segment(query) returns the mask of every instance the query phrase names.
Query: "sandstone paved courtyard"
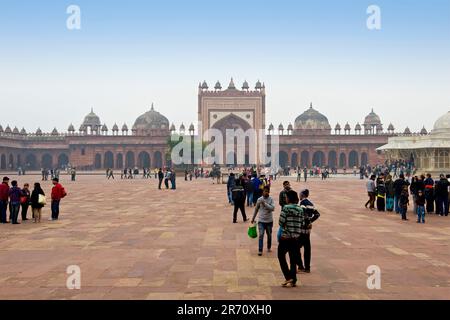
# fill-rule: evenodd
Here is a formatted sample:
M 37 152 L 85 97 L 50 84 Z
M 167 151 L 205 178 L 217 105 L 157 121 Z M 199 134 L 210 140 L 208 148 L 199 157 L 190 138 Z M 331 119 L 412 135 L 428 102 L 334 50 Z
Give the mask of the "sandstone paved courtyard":
M 427 216 L 425 225 L 418 225 L 409 210 L 410 221 L 403 223 L 395 213 L 370 212 L 362 206 L 366 199 L 365 182 L 353 177 L 333 178 L 327 181 L 311 180 L 307 183 L 291 182 L 297 191 L 306 186 L 311 190 L 311 198 L 321 213 L 321 218 L 315 223 L 312 236 L 312 273 L 298 276 L 302 285 L 291 289 L 279 287 L 283 279 L 277 260 L 275 235 L 273 252 L 257 257 L 257 241 L 247 237 L 247 224 L 240 219 L 238 224 L 232 224 L 231 207 L 227 204 L 224 185 L 213 185 L 210 180 L 199 180 L 187 183 L 178 178 L 178 191 L 157 191 L 155 180 L 107 180 L 102 176 L 79 176 L 77 182 L 72 182 L 65 176 L 60 179 L 70 194 L 63 200 L 60 222 L 47 222 L 50 212 L 48 205 L 44 210 L 44 220 L 39 226 L 29 221 L 17 226 L 0 224 L 0 299 L 305 299 L 450 299 L 450 217 Z M 66 289 L 66 267 L 77 264 L 81 269 L 81 290 Z M 366 285 L 367 277 L 366 270 L 371 264 L 381 267 L 381 290 L 369 290 Z M 273 196 L 277 200 L 282 181 L 278 179 L 273 188 Z M 20 183 L 36 181 L 39 176 L 26 176 L 19 179 Z M 49 194 L 50 182 L 45 182 L 44 191 Z

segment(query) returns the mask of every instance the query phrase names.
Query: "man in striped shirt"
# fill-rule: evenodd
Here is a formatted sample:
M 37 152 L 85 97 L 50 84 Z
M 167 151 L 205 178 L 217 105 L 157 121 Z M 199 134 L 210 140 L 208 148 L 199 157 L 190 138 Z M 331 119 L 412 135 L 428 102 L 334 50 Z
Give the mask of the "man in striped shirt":
M 297 282 L 296 270 L 299 252 L 299 238 L 303 228 L 307 222 L 307 218 L 304 213 L 302 208 L 298 205 L 299 199 L 297 193 L 292 190 L 286 192 L 286 204 L 283 208 L 279 220 L 279 225 L 282 229 L 281 235 L 278 248 L 278 258 L 280 265 L 280 267 L 286 280 L 282 285 L 284 287 L 295 287 Z M 289 253 L 290 266 L 288 266 L 286 259 L 286 253 Z

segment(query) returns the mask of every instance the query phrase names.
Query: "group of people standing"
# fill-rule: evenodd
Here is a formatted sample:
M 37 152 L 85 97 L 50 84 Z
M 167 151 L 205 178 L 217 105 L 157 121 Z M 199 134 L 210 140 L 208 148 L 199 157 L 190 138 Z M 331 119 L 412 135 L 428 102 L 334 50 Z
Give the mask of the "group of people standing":
M 60 173 L 60 169 L 56 168 L 57 169 L 49 169 L 43 168 L 42 167 L 41 172 L 42 181 L 47 181 L 49 180 L 49 176 L 52 180 L 55 178 L 59 179 Z
M 279 228 L 277 233 L 278 245 L 277 254 L 281 270 L 286 280 L 282 284 L 283 287 L 295 287 L 297 284 L 297 273 L 310 273 L 311 253 L 311 245 L 310 236 L 312 228 L 312 223 L 320 217 L 320 214 L 309 199 L 309 189 L 301 190 L 300 196 L 292 189 L 288 180 L 283 183 L 283 189 L 279 195 L 279 203 L 281 211 L 278 223 Z M 255 208 L 251 223 L 258 221 L 258 231 L 259 235 L 258 248 L 258 256 L 263 255 L 264 239 L 264 235 L 267 234 L 267 251 L 271 252 L 272 243 L 273 215 L 275 208 L 275 203 L 273 199 L 270 195 L 270 184 L 263 187 L 262 195 L 257 199 Z M 289 254 L 289 265 L 285 256 Z M 301 250 L 303 247 L 303 260 Z
M 39 223 L 41 220 L 41 216 L 42 209 L 46 204 L 45 194 L 41 187 L 40 183 L 35 183 L 32 192 L 30 189 L 28 183 L 25 183 L 21 189 L 16 180 L 11 181 L 11 187 L 9 184 L 10 179 L 8 177 L 4 177 L 0 186 L 0 223 L 4 224 L 11 223 L 15 225 L 20 224 L 18 221 L 20 211 L 21 215 L 21 222 L 29 220 L 27 216 L 29 208 L 30 206 L 32 209 L 32 215 L 35 223 Z M 53 178 L 52 181 L 53 185 L 51 193 L 51 210 L 52 214 L 50 220 L 58 220 L 59 216 L 59 212 L 60 202 L 67 194 L 65 190 L 59 182 L 59 178 Z M 8 222 L 7 215 L 8 207 L 10 213 Z
M 245 211 L 245 203 L 249 207 L 255 206 L 258 200 L 262 195 L 265 187 L 270 187 L 272 180 L 264 175 L 259 176 L 255 173 L 249 177 L 247 172 L 244 172 L 241 176 L 237 177 L 234 173 L 230 173 L 227 183 L 227 195 L 229 203 L 234 206 L 233 217 L 233 223 L 237 223 L 237 213 L 240 209 L 244 222 L 248 220 Z
M 163 181 L 166 189 L 176 190 L 176 171 L 173 169 L 169 168 L 165 168 L 164 172 L 160 167 L 157 174 L 159 183 L 158 184 L 158 189 L 161 190 Z M 169 181 L 171 186 L 169 188 Z
M 367 190 L 369 198 L 364 207 L 375 210 L 375 201 L 378 211 L 394 211 L 399 214 L 401 214 L 402 220 L 407 221 L 407 209 L 411 204 L 409 196 L 411 195 L 412 199 L 413 212 L 417 215 L 417 223 L 425 223 L 425 213 L 435 213 L 441 216 L 448 216 L 449 212 L 449 203 L 450 175 L 445 176 L 441 174 L 438 180 L 434 180 L 430 174 L 417 176 L 413 176 L 410 181 L 406 179 L 404 174 L 400 173 L 399 178 L 394 180 L 390 174 L 379 173 L 378 178 L 375 174 L 371 175 L 367 183 Z

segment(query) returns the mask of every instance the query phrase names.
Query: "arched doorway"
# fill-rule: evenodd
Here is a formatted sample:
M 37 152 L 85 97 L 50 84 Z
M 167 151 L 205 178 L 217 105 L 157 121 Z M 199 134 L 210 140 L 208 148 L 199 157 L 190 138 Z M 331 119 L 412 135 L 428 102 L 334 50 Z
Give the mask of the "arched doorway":
M 153 156 L 154 160 L 154 166 L 158 168 L 162 168 L 163 166 L 162 156 L 161 152 L 157 151 L 156 151 Z
M 58 160 L 58 167 L 60 168 L 64 168 L 68 166 L 69 162 L 69 157 L 65 154 L 63 153 L 59 155 Z
M 53 167 L 53 160 L 51 155 L 49 154 L 44 154 L 42 157 L 41 162 L 41 166 L 45 169 L 52 169 Z
M 349 167 L 359 166 L 358 155 L 358 153 L 354 150 L 350 152 L 349 157 Z
M 101 156 L 100 154 L 96 154 L 95 156 L 95 160 L 94 165 L 95 169 L 101 169 L 102 167 L 102 161 Z
M 237 156 L 235 152 L 228 152 L 226 158 L 226 163 L 224 163 L 228 166 L 237 166 Z
M 313 160 L 312 165 L 315 166 L 321 167 L 324 166 L 325 162 L 325 160 L 324 153 L 321 151 L 316 151 L 313 156 Z
M 298 157 L 297 153 L 293 153 L 291 156 L 291 167 L 296 168 L 298 165 Z
M 285 168 L 289 165 L 288 160 L 288 156 L 286 152 L 284 151 L 280 151 L 279 154 L 279 163 L 281 168 Z
M 368 157 L 367 153 L 363 152 L 361 155 L 361 165 L 365 166 L 366 165 L 368 164 Z
M 308 167 L 310 166 L 309 153 L 308 151 L 303 151 L 301 154 L 301 166 L 304 167 Z
M 17 156 L 17 160 L 16 164 L 17 162 L 17 167 L 22 167 L 22 159 L 20 154 L 18 155 Z
M 5 170 L 7 166 L 6 160 L 6 156 L 3 154 L 1 155 L 0 168 L 3 170 Z
M 114 156 L 112 152 L 110 151 L 109 151 L 104 154 L 104 168 L 114 168 Z
M 140 152 L 138 156 L 138 167 L 143 168 L 149 168 L 151 167 L 150 154 L 144 151 L 142 152 Z
M 37 160 L 36 156 L 33 154 L 28 154 L 25 159 L 25 168 L 28 170 L 34 170 L 38 169 Z
M 335 151 L 330 151 L 328 155 L 328 166 L 331 168 L 336 168 L 337 166 L 337 155 Z
M 116 160 L 117 168 L 119 169 L 123 169 L 123 156 L 120 152 L 118 155 L 117 153 L 117 162 Z
M 227 137 L 227 130 L 242 130 L 244 133 L 251 128 L 250 124 L 245 120 L 238 116 L 234 114 L 229 114 L 212 125 L 212 129 L 217 129 L 222 133 L 223 141 L 223 149 L 222 153 L 218 155 L 220 161 L 225 161 L 227 165 L 241 165 L 246 163 L 244 162 L 250 162 L 245 160 L 245 155 L 250 155 L 250 152 L 254 150 L 256 151 L 256 145 L 252 145 L 250 148 L 250 141 L 249 136 L 245 135 L 243 144 L 239 143 L 238 137 L 235 137 L 231 145 L 227 146 L 227 143 L 231 143 Z M 230 154 L 232 149 L 234 151 L 234 155 L 232 158 Z M 251 137 L 254 138 L 256 144 L 256 137 Z
M 9 156 L 8 167 L 9 168 L 11 169 L 15 168 L 14 165 L 14 157 L 11 153 Z
M 340 155 L 339 162 L 339 167 L 343 168 L 347 166 L 346 156 L 345 153 L 341 153 Z
M 135 167 L 135 159 L 134 152 L 130 151 L 129 150 L 126 154 L 125 165 L 127 168 L 131 168 Z

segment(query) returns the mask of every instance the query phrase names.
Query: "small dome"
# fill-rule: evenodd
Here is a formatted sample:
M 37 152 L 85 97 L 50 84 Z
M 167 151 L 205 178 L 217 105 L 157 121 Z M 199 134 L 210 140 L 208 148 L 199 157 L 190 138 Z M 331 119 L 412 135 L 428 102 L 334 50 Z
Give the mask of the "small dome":
M 341 127 L 339 123 L 337 123 L 335 127 L 335 130 L 341 130 Z
M 180 131 L 184 131 L 185 129 L 185 125 L 182 123 L 180 127 Z
M 171 128 L 170 126 L 170 131 L 176 131 L 176 128 L 174 124 L 172 122 Z
M 293 130 L 293 126 L 292 123 L 289 123 L 287 130 L 291 130 L 289 131 Z
M 394 131 L 395 129 L 392 123 L 390 123 L 388 127 L 388 131 Z
M 321 130 L 331 130 L 331 127 L 326 116 L 325 116 L 313 108 L 311 104 L 309 109 L 296 118 L 295 123 L 295 129 Z
M 123 124 L 122 129 L 122 131 L 128 131 L 128 126 L 125 124 Z
M 39 127 L 36 132 L 36 135 L 42 135 L 42 131 Z
M 72 125 L 74 124 L 70 124 L 68 128 L 68 132 L 74 132 L 75 130 L 74 126 Z
M 279 131 L 284 130 L 284 128 L 282 124 L 280 123 L 279 127 L 278 125 L 278 130 L 281 130 Z
M 243 91 L 244 90 L 248 90 L 249 89 L 249 85 L 247 81 L 244 81 L 244 82 L 242 86 Z
M 25 129 L 26 128 L 22 128 L 20 132 L 21 135 L 27 135 L 27 133 Z
M 12 131 L 10 127 L 8 126 L 10 125 L 8 125 L 5 130 L 5 133 L 10 134 L 12 133 Z
M 13 134 L 20 134 L 20 132 L 18 128 L 16 127 L 14 127 L 13 132 Z
M 115 123 L 113 126 L 112 131 L 119 131 L 118 125 Z
M 204 81 L 201 86 L 201 88 L 207 90 L 208 89 L 208 85 L 207 85 L 206 81 Z
M 257 90 L 262 88 L 261 82 L 259 80 L 256 82 L 255 89 L 257 89 Z
M 376 113 L 375 114 L 373 108 L 370 113 L 365 117 L 364 125 L 372 126 L 373 125 L 377 125 L 381 124 L 381 121 L 379 117 Z
M 214 88 L 216 90 L 221 90 L 222 88 L 222 87 L 219 81 L 217 81 Z
M 101 129 L 104 133 L 105 132 L 109 130 L 108 129 L 106 125 L 107 124 L 104 124 Z
M 55 136 L 60 134 L 58 132 L 56 128 L 56 127 L 52 130 L 51 135 Z
M 151 109 L 136 119 L 133 128 L 139 131 L 145 131 L 153 129 L 169 129 L 169 122 L 167 118 L 158 112 L 154 110 L 154 106 L 152 102 Z
M 270 131 L 274 130 L 274 127 L 272 123 L 271 123 L 268 128 L 269 132 Z
M 351 130 L 351 128 L 348 122 L 347 122 L 344 128 L 344 130 Z
M 235 90 L 236 88 L 234 83 L 233 78 L 231 78 L 228 88 L 228 90 Z
M 358 122 L 355 127 L 356 132 L 357 131 L 360 131 L 361 130 L 361 126 Z
M 90 113 L 84 118 L 83 125 L 86 127 L 91 127 L 94 129 L 101 126 L 100 118 L 93 112 L 93 108 L 92 108 Z
M 409 134 L 407 135 L 411 134 L 411 132 L 409 128 L 410 127 L 406 127 L 404 131 L 404 134 Z
M 450 132 L 450 111 L 449 111 L 438 119 L 435 123 L 433 129 L 432 133 L 437 132 Z
M 429 134 L 428 133 L 428 132 L 425 127 L 423 127 L 420 132 L 420 134 L 425 135 Z
M 194 125 L 191 123 L 189 127 L 189 131 L 194 131 L 195 129 Z

